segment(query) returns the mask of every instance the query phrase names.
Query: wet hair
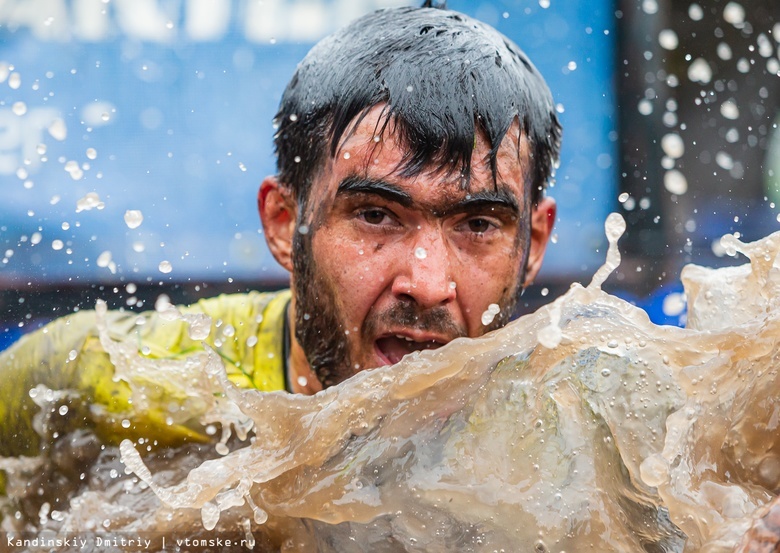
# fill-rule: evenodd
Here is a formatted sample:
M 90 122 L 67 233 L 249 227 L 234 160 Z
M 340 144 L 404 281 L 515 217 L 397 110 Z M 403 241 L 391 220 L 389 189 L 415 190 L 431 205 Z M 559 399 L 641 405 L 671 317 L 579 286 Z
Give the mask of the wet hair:
M 471 170 L 471 158 L 478 132 L 483 134 L 491 148 L 487 160 L 496 181 L 496 155 L 503 138 L 516 120 L 529 143 L 533 166 L 531 174 L 531 203 L 537 203 L 551 175 L 559 153 L 561 132 L 550 91 L 539 72 L 519 48 L 495 29 L 460 13 L 435 7 L 385 9 L 366 15 L 318 43 L 301 62 L 284 92 L 275 121 L 278 176 L 282 185 L 289 188 L 299 203 L 305 204 L 312 183 L 327 156 L 335 157 L 340 143 L 374 105 L 385 105 L 380 134 L 390 127 L 408 148 L 398 170 L 402 176 L 415 176 L 425 170 L 459 171 L 467 189 Z

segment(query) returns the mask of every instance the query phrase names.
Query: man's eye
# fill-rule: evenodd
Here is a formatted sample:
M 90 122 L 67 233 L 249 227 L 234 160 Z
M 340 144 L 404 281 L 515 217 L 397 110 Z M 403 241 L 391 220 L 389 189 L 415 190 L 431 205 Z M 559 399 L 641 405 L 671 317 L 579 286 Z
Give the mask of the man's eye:
M 486 232 L 491 228 L 491 224 L 488 220 L 481 218 L 475 218 L 468 220 L 468 227 L 471 232 L 477 233 L 481 234 Z
M 371 209 L 360 212 L 360 214 L 364 220 L 366 222 L 373 225 L 378 225 L 382 223 L 387 215 L 383 211 L 376 209 Z

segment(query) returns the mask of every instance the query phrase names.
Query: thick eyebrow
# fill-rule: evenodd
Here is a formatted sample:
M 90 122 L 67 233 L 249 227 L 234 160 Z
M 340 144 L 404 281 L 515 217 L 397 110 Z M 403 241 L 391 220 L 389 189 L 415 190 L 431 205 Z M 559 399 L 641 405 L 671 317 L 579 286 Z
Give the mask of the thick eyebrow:
M 379 196 L 388 201 L 394 202 L 404 207 L 411 207 L 414 203 L 412 197 L 405 191 L 396 185 L 384 181 L 355 176 L 348 176 L 339 184 L 336 195 L 349 194 L 367 194 Z
M 508 186 L 499 183 L 495 188 L 467 194 L 463 199 L 453 203 L 444 202 L 440 205 L 431 205 L 426 207 L 438 217 L 443 217 L 458 213 L 464 213 L 497 209 L 508 211 L 515 215 L 520 216 L 520 207 L 517 198 Z M 385 181 L 357 176 L 348 176 L 338 185 L 337 195 L 361 194 L 374 195 L 408 208 L 413 206 L 415 202 L 410 194 L 400 187 Z
M 516 197 L 507 186 L 503 186 L 499 183 L 494 189 L 480 191 L 468 194 L 465 198 L 437 212 L 437 215 L 442 216 L 450 215 L 456 213 L 460 213 L 476 211 L 483 211 L 487 208 L 499 209 L 510 211 L 514 214 L 520 215 L 520 207 Z

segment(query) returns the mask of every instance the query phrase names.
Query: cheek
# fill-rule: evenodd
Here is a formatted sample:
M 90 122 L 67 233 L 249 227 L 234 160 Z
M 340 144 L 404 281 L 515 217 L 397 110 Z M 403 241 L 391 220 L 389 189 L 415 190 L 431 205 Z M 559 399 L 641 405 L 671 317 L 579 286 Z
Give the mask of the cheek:
M 520 273 L 520 260 L 518 256 L 506 251 L 503 255 L 484 258 L 478 262 L 462 265 L 458 272 L 457 285 L 457 297 L 467 323 L 469 335 L 476 336 L 485 333 L 485 327 L 482 323 L 482 315 L 488 308 L 490 304 L 498 304 L 502 306 L 515 292 L 519 283 Z
M 318 276 L 323 277 L 333 290 L 343 316 L 350 325 L 359 327 L 369 311 L 379 298 L 389 282 L 388 269 L 392 264 L 386 259 L 387 249 L 373 241 L 362 239 L 346 239 L 321 231 L 314 239 L 312 244 L 318 268 Z

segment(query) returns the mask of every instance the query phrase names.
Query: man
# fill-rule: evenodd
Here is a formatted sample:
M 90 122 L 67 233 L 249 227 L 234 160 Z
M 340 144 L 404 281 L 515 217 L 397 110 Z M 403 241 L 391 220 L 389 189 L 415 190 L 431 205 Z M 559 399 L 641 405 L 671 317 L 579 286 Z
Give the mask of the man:
M 493 30 L 456 13 L 430 9 L 376 12 L 319 43 L 302 62 L 284 94 L 277 118 L 278 176 L 264 180 L 258 200 L 266 238 L 275 259 L 292 273 L 291 328 L 297 339 L 292 342 L 289 369 L 293 390 L 310 393 L 343 380 L 358 371 L 397 362 L 407 352 L 440 346 L 460 336 L 478 336 L 507 322 L 522 288 L 533 280 L 540 266 L 554 218 L 554 201 L 541 195 L 558 153 L 559 128 L 547 86 L 522 52 Z M 482 316 L 494 304 L 501 309 L 491 322 L 483 323 Z
M 283 95 L 277 119 L 278 175 L 264 179 L 257 199 L 266 239 L 274 258 L 291 273 L 291 291 L 213 298 L 179 310 L 181 315 L 108 313 L 111 339 L 134 346 L 141 358 L 182 359 L 202 349 L 204 341 L 221 355 L 232 381 L 241 386 L 310 394 L 339 383 L 359 371 L 395 363 L 409 352 L 439 347 L 459 337 L 476 337 L 505 324 L 514 312 L 518 296 L 538 273 L 555 216 L 555 203 L 543 194 L 559 152 L 560 132 L 551 95 L 541 76 L 522 52 L 494 29 L 455 12 L 426 7 L 387 10 L 370 14 L 316 45 L 301 63 Z M 0 455 L 36 454 L 40 444 L 30 422 L 37 409 L 27 392 L 40 383 L 57 390 L 76 390 L 91 407 L 83 416 L 104 441 L 143 437 L 165 444 L 203 437 L 197 423 L 175 420 L 163 411 L 133 411 L 131 393 L 125 382 L 115 382 L 114 365 L 98 335 L 94 312 L 82 312 L 55 322 L 20 341 L 0 357 L 0 373 L 5 381 L 0 397 Z M 206 340 L 195 327 L 203 313 L 212 319 Z

